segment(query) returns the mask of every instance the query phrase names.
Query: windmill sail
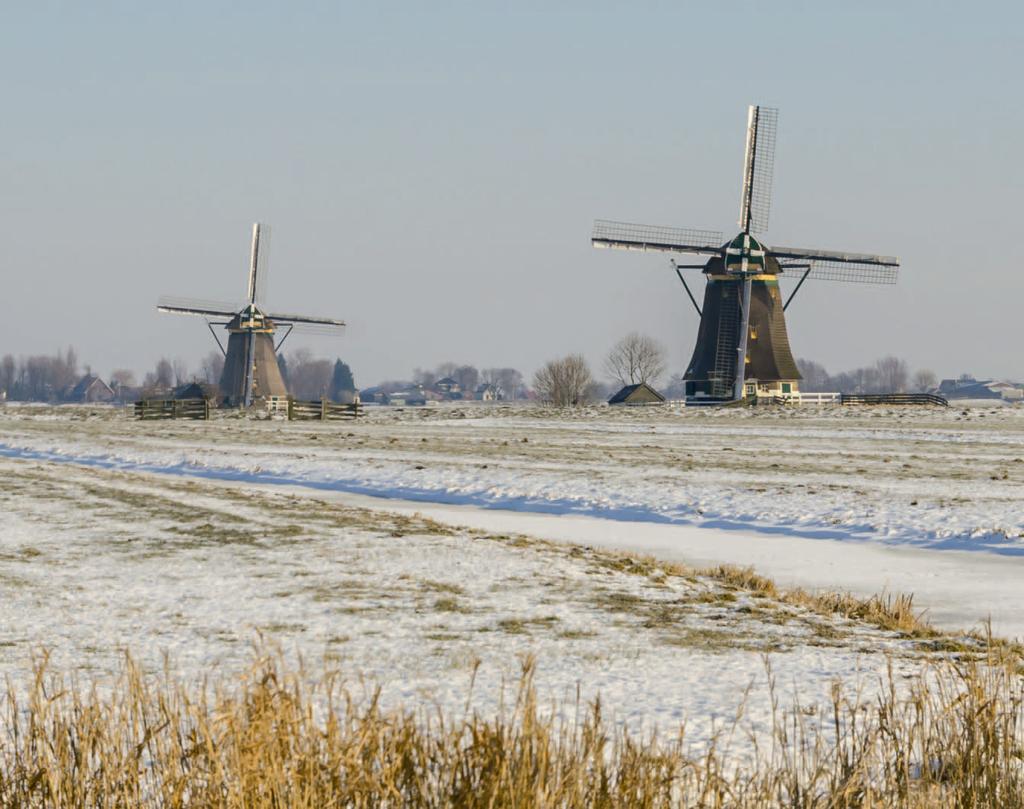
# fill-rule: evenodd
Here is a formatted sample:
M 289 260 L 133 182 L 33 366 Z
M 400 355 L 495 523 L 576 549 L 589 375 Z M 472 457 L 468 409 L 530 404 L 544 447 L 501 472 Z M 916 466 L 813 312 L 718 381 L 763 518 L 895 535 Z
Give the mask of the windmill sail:
M 753 106 L 749 108 L 739 226 L 747 233 L 761 233 L 767 229 L 771 205 L 778 110 L 770 107 Z
M 708 230 L 654 226 L 605 220 L 595 220 L 592 236 L 592 246 L 599 248 L 716 255 L 721 252 L 723 237 L 721 232 Z
M 800 248 L 778 247 L 771 250 L 770 254 L 777 259 L 790 259 L 799 260 L 800 266 L 808 268 L 807 279 L 824 280 L 860 283 L 887 284 L 896 284 L 900 262 L 897 257 Z M 782 263 L 781 267 L 785 270 L 786 264 Z
M 335 319 L 298 315 L 278 313 L 266 313 L 265 317 L 275 322 L 294 324 L 302 324 L 319 325 L 329 327 L 343 327 L 346 325 L 344 321 Z
M 344 321 L 335 319 L 278 313 L 267 313 L 266 317 L 279 326 L 286 326 L 299 333 L 330 336 L 335 334 L 346 325 Z
M 231 318 L 236 314 L 238 309 L 237 305 L 216 301 L 192 298 L 186 298 L 167 296 L 160 296 L 157 307 L 158 311 L 166 313 L 192 315 L 206 317 L 224 317 Z
M 247 298 L 248 302 L 252 304 L 259 304 L 265 299 L 268 273 L 268 266 L 270 227 L 259 223 L 254 223 L 253 228 Z

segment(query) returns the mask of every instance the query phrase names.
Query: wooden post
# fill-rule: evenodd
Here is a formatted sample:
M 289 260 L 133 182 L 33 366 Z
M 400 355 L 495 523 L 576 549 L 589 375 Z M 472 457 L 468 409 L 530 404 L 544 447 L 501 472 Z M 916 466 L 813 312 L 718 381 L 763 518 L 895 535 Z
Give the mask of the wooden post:
M 327 398 L 323 396 L 321 398 L 321 402 L 320 421 L 327 421 Z

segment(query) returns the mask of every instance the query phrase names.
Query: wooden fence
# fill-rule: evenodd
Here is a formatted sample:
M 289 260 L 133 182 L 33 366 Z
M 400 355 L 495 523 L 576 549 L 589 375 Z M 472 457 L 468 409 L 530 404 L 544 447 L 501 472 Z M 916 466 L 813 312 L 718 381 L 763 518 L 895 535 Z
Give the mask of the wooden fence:
M 208 399 L 202 398 L 192 399 L 148 400 L 135 401 L 134 406 L 134 414 L 137 419 L 175 419 L 182 418 L 187 419 L 206 420 L 210 419 L 210 403 Z
M 318 401 L 300 401 L 289 399 L 288 404 L 288 420 L 348 420 L 355 419 L 362 415 L 362 405 L 358 403 L 348 404 L 333 403 L 326 399 Z
M 917 405 L 948 406 L 948 401 L 943 397 L 935 394 L 923 393 L 908 394 L 904 393 L 895 393 L 891 394 L 842 394 L 840 400 L 842 405 L 854 404 L 877 405 Z
M 796 402 L 802 404 L 813 404 L 817 405 L 826 404 L 831 404 L 840 401 L 841 394 L 837 392 L 803 392 L 801 391 L 793 397 Z

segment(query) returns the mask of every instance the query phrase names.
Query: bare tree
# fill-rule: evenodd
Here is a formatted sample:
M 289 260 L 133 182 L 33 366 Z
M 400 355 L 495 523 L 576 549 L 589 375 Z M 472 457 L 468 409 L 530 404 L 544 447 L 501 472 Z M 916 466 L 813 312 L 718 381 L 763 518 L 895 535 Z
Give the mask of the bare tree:
M 439 364 L 434 373 L 435 375 L 435 380 L 447 377 L 452 378 L 455 372 L 458 367 L 456 363 L 450 362 L 445 362 L 440 364 Z
M 129 390 L 135 387 L 136 382 L 134 373 L 131 369 L 116 369 L 111 372 L 109 382 L 118 400 L 123 400 Z
M 613 348 L 606 359 L 604 368 L 607 374 L 624 385 L 629 385 L 654 381 L 665 372 L 665 349 L 658 342 L 647 336 L 632 332 L 620 340 Z
M 413 373 L 413 382 L 426 388 L 431 388 L 437 379 L 437 374 L 433 371 L 426 369 L 416 368 Z
M 172 362 L 172 368 L 175 386 L 180 386 L 190 381 L 189 374 L 186 362 L 181 358 L 175 358 Z
M 219 351 L 210 351 L 204 358 L 200 366 L 200 378 L 209 385 L 218 385 L 223 371 L 225 359 L 223 354 Z
M 77 353 L 70 347 L 64 352 L 59 351 L 52 355 L 33 355 L 16 361 L 12 355 L 6 355 L 0 363 L 0 389 L 5 390 L 9 399 L 17 400 L 55 401 L 67 394 L 79 378 Z
M 559 407 L 579 406 L 586 403 L 593 383 L 593 378 L 585 359 L 579 353 L 557 360 L 549 361 L 534 375 L 533 386 L 541 400 Z
M 797 359 L 796 363 L 803 380 L 800 385 L 801 389 L 810 392 L 818 392 L 827 391 L 835 387 L 827 371 L 823 365 L 814 361 L 805 359 Z
M 17 375 L 17 368 L 15 358 L 10 354 L 6 354 L 0 362 L 0 390 L 12 395 Z
M 296 349 L 288 355 L 288 363 L 289 367 L 295 367 L 300 366 L 313 360 L 314 359 L 312 351 L 304 346 Z
M 58 351 L 54 358 L 49 362 L 49 383 L 55 396 L 60 397 L 68 393 L 78 380 L 79 374 L 77 352 L 70 346 L 63 355 Z
M 456 368 L 452 375 L 460 387 L 463 392 L 471 394 L 475 391 L 479 383 L 479 371 L 474 366 L 468 365 L 464 365 Z
M 54 398 L 55 391 L 53 381 L 53 358 L 39 355 L 28 357 L 24 362 L 21 374 L 23 393 L 24 399 L 42 401 Z
M 135 373 L 129 369 L 116 369 L 110 373 L 110 380 L 112 387 L 119 388 L 135 386 Z
M 158 362 L 154 374 L 154 381 L 157 386 L 168 388 L 173 385 L 174 371 L 171 362 L 165 358 L 161 358 Z
M 667 387 L 662 392 L 668 399 L 675 400 L 685 399 L 686 395 L 686 386 L 685 375 L 682 373 L 671 374 Z
M 521 373 L 513 368 L 489 368 L 482 371 L 480 378 L 483 383 L 491 385 L 495 390 L 497 397 L 504 400 L 514 400 L 520 398 L 523 386 L 523 378 Z
M 518 370 L 514 368 L 500 368 L 498 375 L 498 387 L 501 392 L 502 398 L 513 401 L 522 398 L 524 390 L 524 381 L 522 373 Z
M 920 369 L 914 373 L 912 381 L 912 386 L 915 392 L 929 392 L 935 389 L 938 385 L 938 380 L 936 375 L 933 371 L 926 369 Z
M 909 374 L 907 363 L 903 360 L 894 356 L 887 356 L 878 360 L 874 366 L 877 373 L 877 385 L 879 392 L 888 393 L 904 392 L 907 386 Z
M 288 359 L 289 379 L 289 389 L 296 398 L 312 400 L 328 395 L 333 371 L 333 363 L 325 359 L 314 359 L 311 351 L 307 349 L 298 349 Z

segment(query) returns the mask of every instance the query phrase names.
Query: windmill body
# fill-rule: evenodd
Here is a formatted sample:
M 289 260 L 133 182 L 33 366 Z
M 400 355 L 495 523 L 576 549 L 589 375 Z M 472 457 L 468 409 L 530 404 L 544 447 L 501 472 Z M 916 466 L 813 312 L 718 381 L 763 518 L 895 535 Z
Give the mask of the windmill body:
M 696 344 L 685 374 L 687 396 L 716 399 L 729 399 L 736 396 L 736 371 L 740 356 L 741 318 L 745 280 L 727 272 L 723 259 L 714 256 L 705 266 L 706 283 Z M 763 270 L 749 279 L 749 318 L 744 379 L 757 380 L 762 393 L 792 394 L 797 391 L 801 377 L 791 351 L 784 318 L 782 292 L 779 283 L 779 262 L 773 258 L 767 258 Z
M 276 324 L 259 313 L 247 311 L 236 315 L 224 326 L 229 333 L 225 355 L 225 361 L 219 384 L 226 406 L 243 406 L 262 399 L 288 396 L 288 390 L 277 362 L 275 340 Z M 251 390 L 251 397 L 247 403 L 245 395 Z
M 808 279 L 890 284 L 895 282 L 900 260 L 894 257 L 799 248 L 769 247 L 753 235 L 765 231 L 770 208 L 777 112 L 774 108 L 753 106 L 749 108 L 738 236 L 726 242 L 720 232 L 597 220 L 591 240 L 594 247 L 710 256 L 703 264 L 672 264 L 701 318 L 696 344 L 684 377 L 688 400 L 728 401 L 752 397 L 798 396 L 800 375 L 790 347 L 784 312 L 800 287 Z M 706 282 L 702 306 L 698 305 L 681 270 L 702 269 Z M 784 301 L 779 279 L 791 274 L 800 278 L 789 298 Z
M 335 331 L 345 325 L 342 320 L 266 312 L 259 301 L 266 276 L 265 243 L 261 246 L 261 236 L 266 229 L 257 222 L 253 227 L 252 247 L 246 304 L 240 309 L 230 305 L 191 300 L 162 298 L 157 308 L 160 312 L 198 316 L 206 319 L 211 332 L 225 356 L 224 368 L 219 383 L 223 405 L 230 407 L 247 407 L 261 401 L 289 395 L 277 361 L 277 351 L 292 330 L 327 332 Z M 217 337 L 214 326 L 224 326 L 229 333 L 226 349 Z M 283 330 L 280 340 L 274 336 Z

